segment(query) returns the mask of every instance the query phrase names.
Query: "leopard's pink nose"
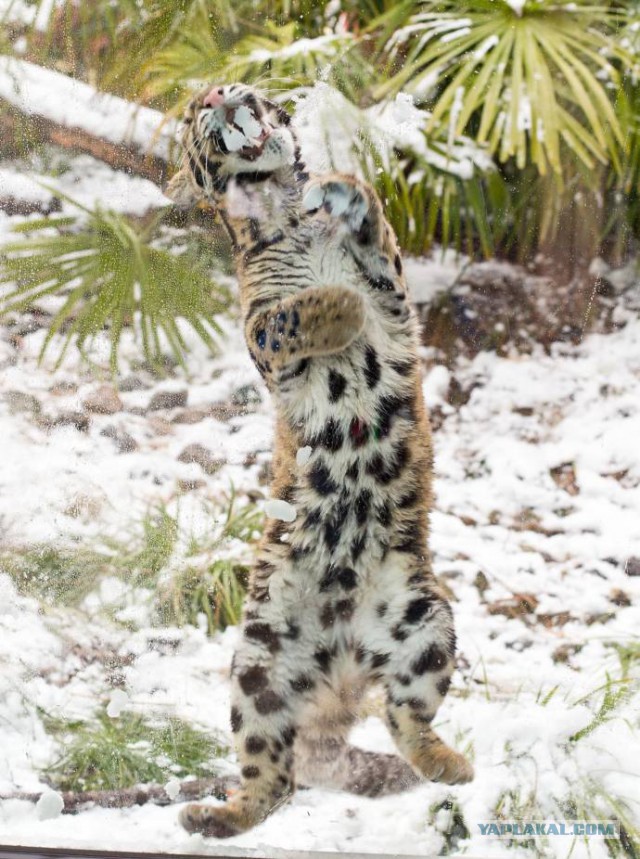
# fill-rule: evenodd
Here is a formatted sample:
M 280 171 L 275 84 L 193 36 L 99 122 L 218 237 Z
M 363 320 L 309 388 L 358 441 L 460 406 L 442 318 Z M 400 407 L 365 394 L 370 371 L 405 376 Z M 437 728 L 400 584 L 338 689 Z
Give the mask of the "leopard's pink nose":
M 203 101 L 203 105 L 209 107 L 218 107 L 224 103 L 224 92 L 222 87 L 214 87 L 205 97 Z

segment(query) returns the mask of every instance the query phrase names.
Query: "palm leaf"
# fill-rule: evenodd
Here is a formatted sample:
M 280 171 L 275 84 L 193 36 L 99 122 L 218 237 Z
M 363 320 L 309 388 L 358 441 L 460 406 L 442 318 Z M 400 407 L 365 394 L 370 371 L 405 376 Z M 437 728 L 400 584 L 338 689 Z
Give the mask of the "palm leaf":
M 590 167 L 597 161 L 619 163 L 625 137 L 611 96 L 620 82 L 619 62 L 627 62 L 627 55 L 613 37 L 623 13 L 619 7 L 584 3 L 546 3 L 527 0 L 519 14 L 506 0 L 463 2 L 426 0 L 404 6 L 404 27 L 395 15 L 396 32 L 389 33 L 389 16 L 383 17 L 377 25 L 384 38 L 384 50 L 389 64 L 396 64 L 395 73 L 375 89 L 376 98 L 385 98 L 403 88 L 420 94 L 426 82 L 434 81 L 433 111 L 426 128 L 430 132 L 445 124 L 454 135 L 471 134 L 478 143 L 486 143 L 502 162 L 514 157 L 520 169 L 530 160 L 542 174 L 550 170 L 561 177 L 565 150 Z
M 83 219 L 46 218 L 16 227 L 25 237 L 3 245 L 0 261 L 0 314 L 27 309 L 45 296 L 60 296 L 61 304 L 51 322 L 41 350 L 41 360 L 53 343 L 63 338 L 57 361 L 59 365 L 72 341 L 83 354 L 97 335 L 106 332 L 110 341 L 110 365 L 113 372 L 117 370 L 117 356 L 122 333 L 128 327 L 141 339 L 144 358 L 157 367 L 161 367 L 167 350 L 184 366 L 187 349 L 180 320 L 190 326 L 207 346 L 214 351 L 220 330 L 214 316 L 228 305 L 228 296 L 211 278 L 191 254 L 176 254 L 158 244 L 161 215 L 148 227 L 142 228 L 119 213 L 98 208 Z

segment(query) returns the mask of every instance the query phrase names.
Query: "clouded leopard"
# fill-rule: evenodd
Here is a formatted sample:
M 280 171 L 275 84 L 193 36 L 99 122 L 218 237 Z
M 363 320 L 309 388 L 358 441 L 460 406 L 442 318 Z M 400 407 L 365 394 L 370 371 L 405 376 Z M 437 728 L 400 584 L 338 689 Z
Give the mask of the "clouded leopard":
M 426 779 L 458 784 L 474 777 L 470 763 L 440 739 L 430 725 L 450 683 L 455 647 L 452 613 L 432 573 L 427 545 L 432 472 L 430 431 L 421 390 L 417 324 L 409 300 L 395 238 L 371 187 L 342 174 L 309 176 L 286 111 L 254 90 L 239 84 L 209 88 L 193 99 L 186 112 L 182 137 L 184 164 L 170 184 L 167 194 L 183 206 L 203 198 L 212 204 L 230 239 L 238 275 L 245 336 L 251 357 L 271 392 L 277 417 L 271 495 L 294 507 L 294 521 L 269 520 L 255 558 L 239 644 L 233 661 L 231 722 L 241 767 L 242 787 L 224 805 L 191 804 L 182 811 L 181 821 L 188 830 L 219 837 L 232 836 L 257 824 L 293 793 L 295 782 L 342 788 L 370 796 L 396 791 Z M 367 753 L 346 743 L 362 694 L 371 683 L 383 685 L 387 723 L 401 756 Z

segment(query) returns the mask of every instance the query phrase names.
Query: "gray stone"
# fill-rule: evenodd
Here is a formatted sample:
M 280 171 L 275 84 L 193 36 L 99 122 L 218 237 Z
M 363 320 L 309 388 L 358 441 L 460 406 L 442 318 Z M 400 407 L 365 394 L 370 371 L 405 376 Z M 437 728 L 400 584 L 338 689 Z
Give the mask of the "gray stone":
M 113 440 L 119 453 L 126 453 L 135 451 L 138 446 L 134 438 L 122 428 L 117 427 L 114 425 L 110 425 L 101 430 L 100 435 L 109 438 Z
M 84 432 L 88 431 L 90 423 L 90 419 L 88 415 L 83 412 L 77 411 L 65 411 L 52 416 L 43 416 L 39 422 L 44 428 L 49 429 L 62 426 L 70 426 L 74 427 L 78 430 Z
M 232 395 L 231 400 L 234 405 L 239 406 L 257 405 L 261 403 L 262 399 L 260 393 L 254 384 L 248 384 L 240 387 Z
M 172 423 L 187 424 L 192 424 L 199 423 L 208 416 L 207 411 L 196 408 L 188 408 L 180 411 L 172 418 Z
M 155 411 L 186 407 L 188 398 L 188 391 L 185 389 L 174 391 L 159 391 L 154 394 L 151 399 L 148 406 L 148 411 Z
M 83 401 L 83 405 L 86 410 L 93 413 L 107 415 L 112 415 L 122 410 L 122 403 L 116 389 L 111 385 L 107 384 L 103 384 L 93 390 Z
M 636 557 L 631 557 L 627 559 L 625 567 L 625 572 L 628 576 L 635 577 L 640 576 L 640 558 Z
M 118 387 L 121 392 L 129 392 L 146 389 L 150 387 L 150 384 L 137 375 L 130 375 L 120 380 Z
M 197 463 L 207 475 L 211 475 L 215 473 L 225 464 L 225 460 L 215 458 L 209 449 L 198 443 L 188 445 L 178 456 L 178 461 L 185 463 Z
M 40 403 L 36 397 L 30 394 L 15 390 L 10 390 L 3 396 L 8 405 L 10 413 L 13 415 L 21 413 L 36 415 L 40 413 L 41 407 Z

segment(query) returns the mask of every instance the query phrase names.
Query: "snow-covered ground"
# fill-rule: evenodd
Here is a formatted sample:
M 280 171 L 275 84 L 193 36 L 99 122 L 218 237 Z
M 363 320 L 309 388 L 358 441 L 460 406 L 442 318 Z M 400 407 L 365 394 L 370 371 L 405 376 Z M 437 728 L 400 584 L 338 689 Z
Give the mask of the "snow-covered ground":
M 634 688 L 585 737 L 608 692 L 624 687 L 620 648 L 634 654 L 637 678 L 640 557 L 640 320 L 622 308 L 616 333 L 587 336 L 582 344 L 507 359 L 486 353 L 447 370 L 425 349 L 425 392 L 429 405 L 445 413 L 436 435 L 436 507 L 431 521 L 435 569 L 451 590 L 459 639 L 458 672 L 436 722 L 444 738 L 474 758 L 476 781 L 456 789 L 429 783 L 401 796 L 371 800 L 323 790 L 302 791 L 260 827 L 228 843 L 235 847 L 432 855 L 444 848 L 449 816 L 432 809 L 451 797 L 471 836 L 450 848 L 471 857 L 531 855 L 531 850 L 481 836 L 478 824 L 497 819 L 569 819 L 573 802 L 578 819 L 611 819 L 610 799 L 638 825 L 640 789 L 639 707 Z M 119 390 L 69 357 L 58 371 L 36 363 L 45 330 L 30 323 L 0 328 L 0 532 L 4 548 L 41 544 L 94 546 L 96 540 L 132 534 L 150 507 L 161 502 L 178 517 L 185 535 L 210 526 L 206 504 L 234 488 L 240 499 L 260 489 L 259 476 L 270 456 L 272 411 L 266 390 L 248 358 L 237 321 L 225 318 L 226 337 L 216 358 L 194 340 L 188 370 L 160 381 L 135 364 L 136 345 L 125 340 Z M 103 660 L 89 656 L 106 650 L 119 658 L 128 709 L 145 715 L 176 716 L 230 739 L 228 673 L 236 632 L 232 627 L 210 639 L 195 626 L 170 631 L 175 646 L 160 648 L 143 595 L 109 579 L 77 609 L 42 609 L 35 600 L 19 596 L 10 577 L 0 571 L 0 793 L 44 790 L 43 772 L 59 752 L 40 715 L 85 719 L 109 704 L 114 679 Z M 0 842 L 28 845 L 212 853 L 217 845 L 186 833 L 177 824 L 178 806 L 89 811 L 42 820 L 28 801 L 0 801 Z M 85 157 L 57 180 L 62 191 L 86 203 L 109 194 L 109 205 L 138 213 L 161 202 L 153 185 L 121 176 Z M 366 747 L 390 752 L 393 746 L 379 716 L 381 703 L 374 697 L 352 740 Z M 554 837 L 537 845 L 548 856 L 608 856 L 604 841 Z M 414 276 L 424 284 L 446 279 L 447 266 L 436 260 L 411 263 Z M 452 375 L 471 398 L 456 411 L 443 401 Z M 188 445 L 203 445 L 217 470 L 181 460 Z M 105 606 L 124 613 L 134 631 L 107 619 Z M 17 165 L 6 186 L 25 192 Z M 15 221 L 0 214 L 0 235 Z M 102 414 L 89 404 L 97 398 L 110 413 Z M 221 768 L 235 772 L 233 755 Z M 244 413 L 236 405 L 249 397 Z

